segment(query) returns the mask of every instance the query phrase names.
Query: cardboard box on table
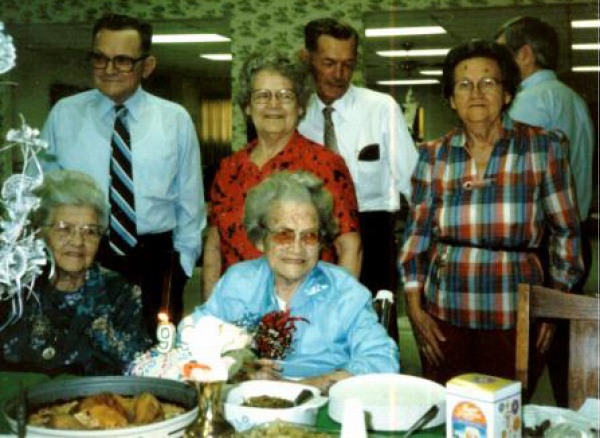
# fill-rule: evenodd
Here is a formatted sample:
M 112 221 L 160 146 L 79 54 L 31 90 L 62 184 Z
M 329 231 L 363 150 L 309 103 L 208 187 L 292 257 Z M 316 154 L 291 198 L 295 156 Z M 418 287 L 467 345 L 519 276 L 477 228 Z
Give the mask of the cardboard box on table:
M 448 381 L 446 387 L 446 438 L 520 438 L 522 427 L 521 382 L 479 374 L 473 373 L 458 376 Z

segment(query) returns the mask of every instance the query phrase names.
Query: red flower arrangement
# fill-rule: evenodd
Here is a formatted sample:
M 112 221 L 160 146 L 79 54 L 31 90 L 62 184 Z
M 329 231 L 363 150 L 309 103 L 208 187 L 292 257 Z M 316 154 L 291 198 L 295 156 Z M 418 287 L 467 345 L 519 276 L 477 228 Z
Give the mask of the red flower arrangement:
M 290 315 L 290 309 L 283 311 L 274 311 L 264 315 L 259 324 L 254 339 L 255 347 L 259 357 L 271 359 L 283 359 L 291 350 L 291 344 L 293 340 L 293 335 L 296 330 L 296 322 L 301 321 L 309 323 L 308 319 L 301 317 L 295 317 Z

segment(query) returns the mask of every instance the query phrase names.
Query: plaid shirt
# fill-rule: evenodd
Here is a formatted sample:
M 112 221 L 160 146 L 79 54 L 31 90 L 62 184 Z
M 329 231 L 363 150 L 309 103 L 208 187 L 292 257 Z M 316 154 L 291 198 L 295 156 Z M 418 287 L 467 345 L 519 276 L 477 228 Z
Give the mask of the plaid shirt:
M 496 141 L 484 178 L 478 178 L 475 163 L 465 148 L 465 136 L 462 129 L 456 129 L 440 139 L 421 145 L 419 160 L 413 176 L 412 208 L 399 261 L 405 287 L 416 287 L 425 295 L 425 307 L 430 314 L 456 325 L 480 329 L 511 328 L 515 326 L 517 285 L 521 282 L 539 284 L 544 280 L 542 266 L 534 252 L 540 245 L 545 227 L 550 231 L 550 273 L 553 280 L 569 290 L 582 274 L 583 265 L 580 253 L 580 232 L 576 201 L 568 159 L 568 142 L 562 133 L 548 131 L 507 120 L 501 138 Z

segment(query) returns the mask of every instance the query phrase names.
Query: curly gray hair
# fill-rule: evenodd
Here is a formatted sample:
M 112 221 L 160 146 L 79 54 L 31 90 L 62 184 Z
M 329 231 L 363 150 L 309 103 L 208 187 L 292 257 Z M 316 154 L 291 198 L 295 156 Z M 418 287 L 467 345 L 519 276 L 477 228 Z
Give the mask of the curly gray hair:
M 312 92 L 312 86 L 310 72 L 307 64 L 299 61 L 294 61 L 289 57 L 278 51 L 272 50 L 251 53 L 243 64 L 240 72 L 239 81 L 239 90 L 237 96 L 237 102 L 244 113 L 251 100 L 251 94 L 253 90 L 252 83 L 256 74 L 261 71 L 266 70 L 275 72 L 289 79 L 293 84 L 293 89 L 297 97 L 298 104 L 304 114 L 308 100 Z
M 263 241 L 267 233 L 266 225 L 271 211 L 274 205 L 279 202 L 299 202 L 312 204 L 316 208 L 319 219 L 319 230 L 323 243 L 328 244 L 334 240 L 338 233 L 338 227 L 333 212 L 333 199 L 331 194 L 323 185 L 323 181 L 310 172 L 302 171 L 295 172 L 283 171 L 273 174 L 249 191 L 245 202 L 244 219 L 244 225 L 250 241 L 254 244 Z
M 109 206 L 105 195 L 92 177 L 84 173 L 72 170 L 57 170 L 44 175 L 44 183 L 33 192 L 42 199 L 39 207 L 32 215 L 32 222 L 34 226 L 41 227 L 48 224 L 57 208 L 63 206 L 73 206 L 90 207 L 97 213 L 100 227 L 104 230 L 108 227 L 109 215 Z

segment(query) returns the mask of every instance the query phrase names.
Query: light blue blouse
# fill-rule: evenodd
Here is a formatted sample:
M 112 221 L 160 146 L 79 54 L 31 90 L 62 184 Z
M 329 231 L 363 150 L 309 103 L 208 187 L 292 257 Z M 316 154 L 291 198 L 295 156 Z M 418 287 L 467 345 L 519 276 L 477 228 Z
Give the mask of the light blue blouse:
M 399 349 L 377 320 L 372 304 L 371 293 L 344 269 L 325 262 L 319 262 L 307 276 L 294 295 L 289 305 L 292 315 L 306 318 L 309 322 L 297 322 L 291 352 L 286 356 L 283 371 L 285 377 L 306 377 L 320 375 L 342 369 L 356 375 L 399 371 Z M 253 331 L 263 315 L 279 309 L 274 290 L 274 274 L 264 257 L 233 265 L 218 282 L 209 300 L 203 305 L 196 308 L 192 315 L 194 321 L 205 315 L 211 315 Z

